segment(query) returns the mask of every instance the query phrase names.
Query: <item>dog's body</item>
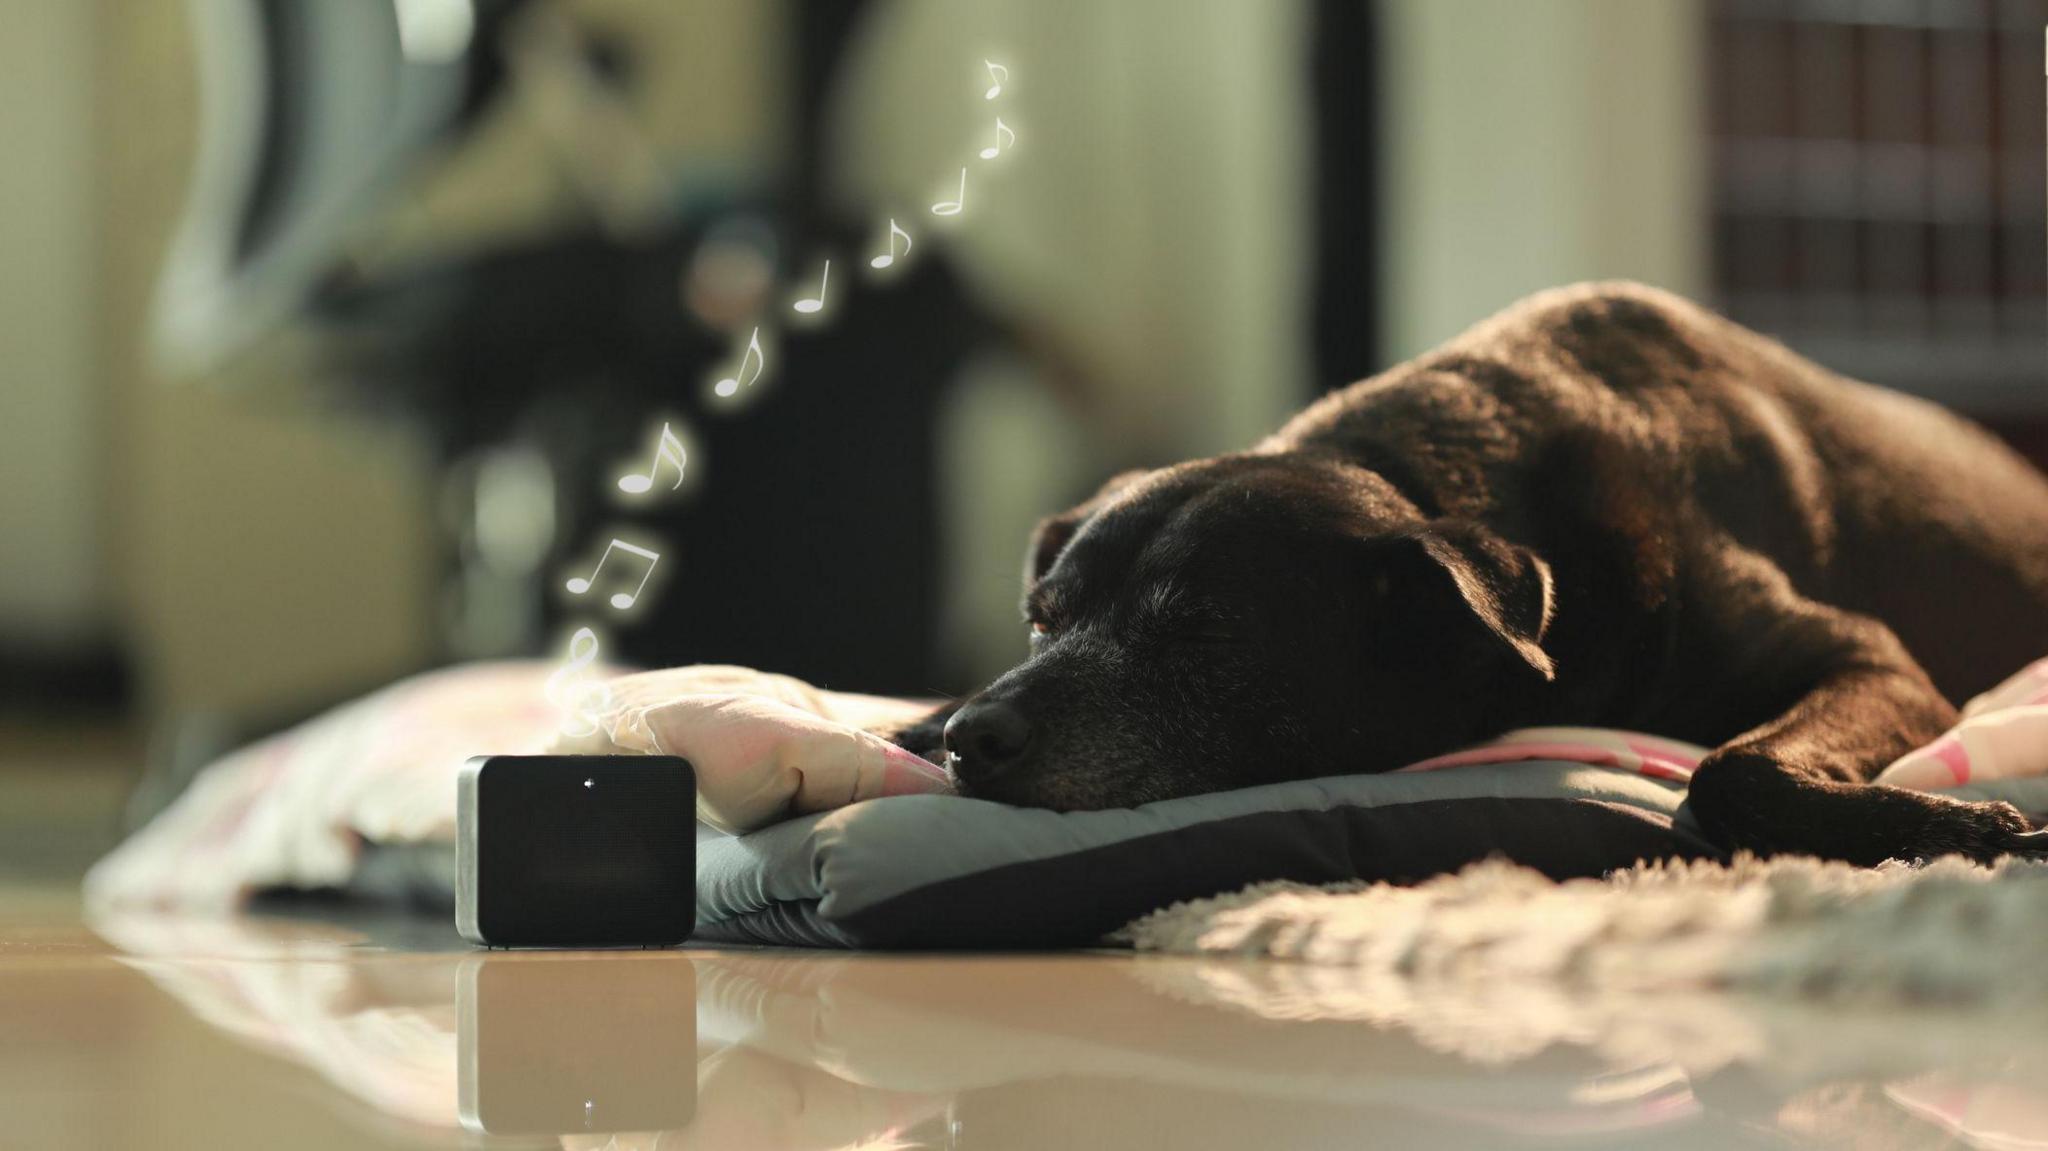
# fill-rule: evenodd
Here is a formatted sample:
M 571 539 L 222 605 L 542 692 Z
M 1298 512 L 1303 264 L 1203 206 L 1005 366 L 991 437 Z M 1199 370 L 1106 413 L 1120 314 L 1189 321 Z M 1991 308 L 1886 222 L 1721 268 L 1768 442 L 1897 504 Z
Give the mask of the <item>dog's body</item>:
M 902 735 L 913 750 L 937 752 L 940 733 L 966 793 L 1057 807 L 1111 806 L 1293 777 L 1388 769 L 1516 726 L 1572 724 L 1640 729 L 1717 748 L 1696 774 L 1689 801 L 1704 827 L 1726 846 L 1867 861 L 1959 851 L 1979 858 L 2043 848 L 2017 811 L 1865 785 L 1872 772 L 1955 722 L 1954 705 L 2048 650 L 2048 481 L 1985 433 L 1932 406 L 1839 378 L 1770 341 L 1667 294 L 1627 284 L 1566 288 L 1528 300 L 1424 357 L 1325 398 L 1249 452 L 1117 479 L 1090 503 L 1040 525 L 1025 573 L 1035 655 L 981 694 Z

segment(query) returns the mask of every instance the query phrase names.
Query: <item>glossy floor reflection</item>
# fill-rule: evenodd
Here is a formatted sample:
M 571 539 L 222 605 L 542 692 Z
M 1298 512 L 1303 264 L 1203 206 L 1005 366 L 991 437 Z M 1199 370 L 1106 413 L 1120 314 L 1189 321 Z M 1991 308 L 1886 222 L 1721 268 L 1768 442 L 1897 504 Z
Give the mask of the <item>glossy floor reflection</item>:
M 1825 1012 L 1709 994 L 1630 1002 L 1497 984 L 1448 995 L 1300 965 L 1126 956 L 882 956 L 772 952 L 470 952 L 436 924 L 122 919 L 91 925 L 0 925 L 0 1146 L 183 1146 L 531 1146 L 577 1148 L 1516 1147 L 2046 1147 L 2048 1136 L 2048 1029 L 2042 1019 L 1982 1018 L 1959 1010 Z

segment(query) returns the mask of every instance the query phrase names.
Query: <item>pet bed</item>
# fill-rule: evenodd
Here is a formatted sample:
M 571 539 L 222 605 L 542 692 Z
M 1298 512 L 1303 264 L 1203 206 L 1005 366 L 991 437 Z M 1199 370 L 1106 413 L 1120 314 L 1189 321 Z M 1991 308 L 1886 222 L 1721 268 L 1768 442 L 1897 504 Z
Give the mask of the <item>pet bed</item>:
M 1088 945 L 1140 914 L 1179 900 L 1234 891 L 1254 882 L 1416 881 L 1497 855 L 1557 879 L 1593 876 L 1643 860 L 1717 858 L 1683 808 L 1684 782 L 1702 749 L 1629 733 L 1561 729 L 1528 731 L 1390 774 L 1308 780 L 1170 800 L 1126 810 L 1058 813 L 935 794 L 944 777 L 860 730 L 878 717 L 913 715 L 920 705 L 833 693 L 743 669 L 686 668 L 621 678 L 604 728 L 576 750 L 683 754 L 699 767 L 700 815 L 739 834 L 699 833 L 699 938 L 709 941 L 844 947 L 1046 947 Z M 547 747 L 556 716 L 536 703 L 545 668 L 504 665 L 454 670 L 395 687 L 217 764 L 173 807 L 93 870 L 87 896 L 105 904 L 229 905 L 259 889 L 336 887 L 400 890 L 445 902 L 452 878 L 453 773 L 468 753 Z M 1959 728 L 1887 769 L 1884 782 L 2015 802 L 2041 819 L 2048 748 L 2048 660 L 1972 704 Z

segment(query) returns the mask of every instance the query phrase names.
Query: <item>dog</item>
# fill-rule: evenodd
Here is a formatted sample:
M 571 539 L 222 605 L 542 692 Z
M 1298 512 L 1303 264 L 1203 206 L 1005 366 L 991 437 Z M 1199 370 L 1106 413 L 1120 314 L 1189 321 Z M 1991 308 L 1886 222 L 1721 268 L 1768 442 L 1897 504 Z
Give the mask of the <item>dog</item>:
M 1958 703 L 2048 650 L 2048 480 L 1986 432 L 1930 404 L 1846 379 L 1686 300 L 1642 285 L 1599 282 L 1537 294 L 1410 363 L 1326 396 L 1251 450 L 1116 477 L 1088 502 L 1041 522 L 1029 543 L 1024 581 L 1031 656 L 980 692 L 891 737 L 952 769 L 962 794 L 1062 810 L 1114 807 L 1297 778 L 1383 771 L 1523 726 L 1582 725 L 1640 730 L 1710 746 L 1686 800 L 1700 825 L 1723 848 L 1874 864 L 1890 857 L 2043 855 L 2048 841 L 2017 809 L 1869 784 L 1882 766 L 1954 725 Z

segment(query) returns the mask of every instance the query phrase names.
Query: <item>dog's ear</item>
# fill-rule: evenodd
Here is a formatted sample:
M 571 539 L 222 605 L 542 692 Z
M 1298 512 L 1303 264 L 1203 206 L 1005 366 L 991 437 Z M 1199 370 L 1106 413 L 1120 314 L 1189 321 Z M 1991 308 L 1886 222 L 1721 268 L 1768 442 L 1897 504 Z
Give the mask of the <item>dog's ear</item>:
M 1027 550 L 1023 581 L 1027 592 L 1041 580 L 1085 522 L 1119 493 L 1148 473 L 1142 469 L 1120 473 L 1111 479 L 1088 500 L 1067 511 L 1042 519 L 1033 530 Z
M 1067 511 L 1041 519 L 1034 528 L 1028 544 L 1022 581 L 1027 591 L 1040 582 L 1092 511 L 1091 505 L 1083 504 Z
M 1411 533 L 1376 543 L 1384 562 L 1375 578 L 1375 592 L 1383 599 L 1386 617 L 1423 625 L 1442 620 L 1444 609 L 1478 626 L 1469 632 L 1487 646 L 1498 646 L 1545 681 L 1555 680 L 1555 664 L 1542 645 L 1554 608 L 1553 576 L 1548 565 L 1531 550 L 1511 543 L 1475 522 L 1441 519 Z

